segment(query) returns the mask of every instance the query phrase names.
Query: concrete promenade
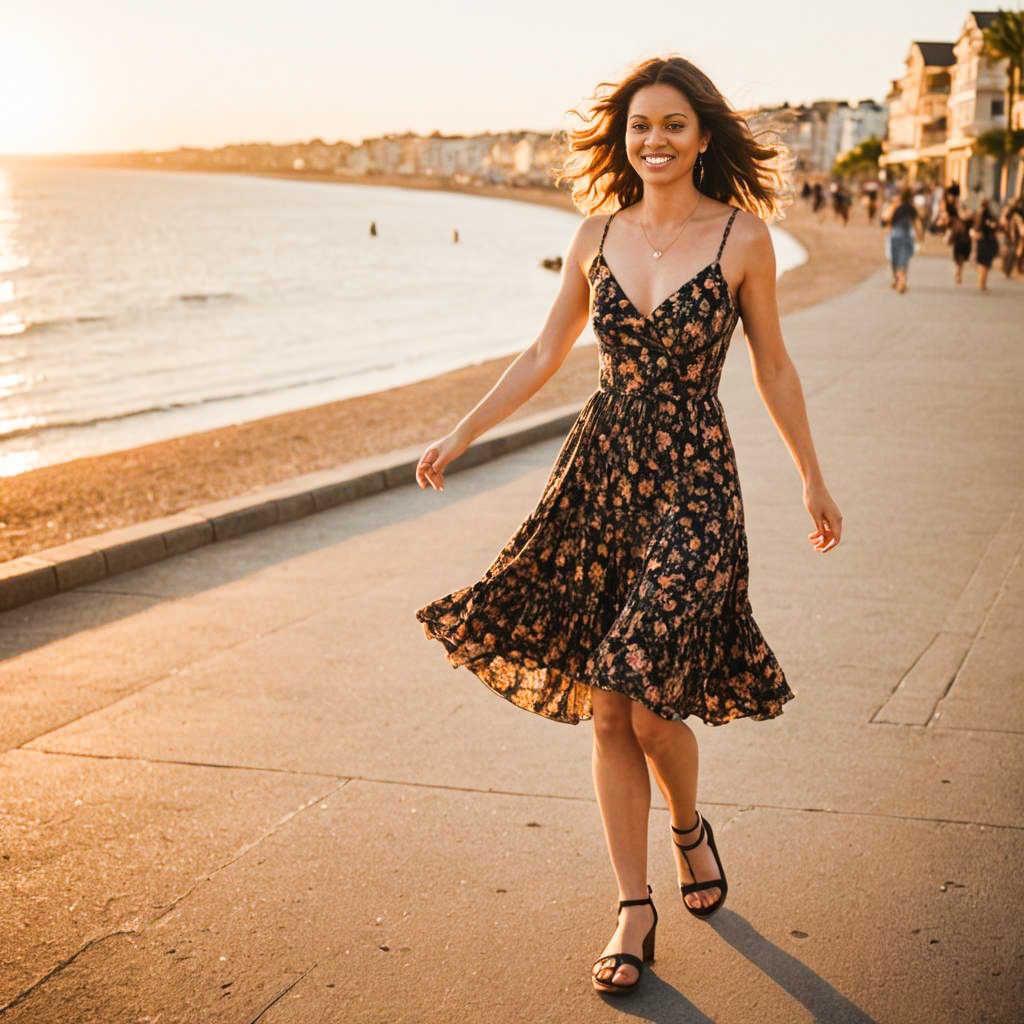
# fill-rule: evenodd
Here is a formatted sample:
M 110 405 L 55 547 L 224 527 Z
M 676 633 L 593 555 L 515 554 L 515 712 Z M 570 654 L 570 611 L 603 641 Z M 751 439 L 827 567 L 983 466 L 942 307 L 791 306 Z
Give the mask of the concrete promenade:
M 893 293 L 884 270 L 839 298 L 785 318 L 784 333 L 803 380 L 819 455 L 846 522 L 843 544 L 825 557 L 810 551 L 799 479 L 752 384 L 743 334 L 734 336 L 721 393 L 738 458 L 751 548 L 751 597 L 758 621 L 797 694 L 775 721 L 693 724 L 701 749 L 700 805 L 714 825 L 731 887 L 726 907 L 708 923 L 691 918 L 680 903 L 665 807 L 655 786 L 649 843 L 651 882 L 660 917 L 656 955 L 639 992 L 619 1001 L 592 992 L 588 971 L 614 928 L 616 894 L 590 778 L 591 723 L 572 727 L 523 712 L 496 696 L 465 669 L 453 670 L 413 617 L 416 607 L 478 577 L 537 500 L 561 441 L 548 440 L 450 476 L 443 494 L 402 486 L 298 521 L 211 546 L 0 614 L 0 1021 L 4 1024 L 252 1024 L 613 1021 L 628 1015 L 653 1022 L 923 1024 L 1020 1022 L 1024 996 L 1024 668 L 1024 285 L 993 275 L 990 295 L 978 294 L 972 270 L 955 290 L 945 247 L 932 239 L 912 264 L 907 295 Z

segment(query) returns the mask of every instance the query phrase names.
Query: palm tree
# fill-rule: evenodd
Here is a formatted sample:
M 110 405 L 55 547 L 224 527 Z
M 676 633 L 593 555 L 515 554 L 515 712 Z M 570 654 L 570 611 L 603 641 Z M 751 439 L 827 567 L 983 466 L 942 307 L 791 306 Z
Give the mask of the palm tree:
M 1020 93 L 1020 86 L 1024 64 L 1024 14 L 1021 10 L 1009 11 L 999 8 L 996 16 L 988 27 L 983 30 L 984 52 L 987 57 L 996 60 L 1007 59 L 1007 86 L 1005 106 L 1006 127 L 1004 131 L 1001 158 L 1000 195 L 1006 197 L 1010 161 L 1018 150 L 1019 143 L 1013 131 L 1012 118 L 1014 98 Z M 1019 195 L 1024 187 L 1024 175 L 1019 175 L 1021 180 L 1018 186 Z
M 879 158 L 882 152 L 882 142 L 875 136 L 870 136 L 855 147 L 834 163 L 833 173 L 842 177 L 860 173 L 877 173 Z

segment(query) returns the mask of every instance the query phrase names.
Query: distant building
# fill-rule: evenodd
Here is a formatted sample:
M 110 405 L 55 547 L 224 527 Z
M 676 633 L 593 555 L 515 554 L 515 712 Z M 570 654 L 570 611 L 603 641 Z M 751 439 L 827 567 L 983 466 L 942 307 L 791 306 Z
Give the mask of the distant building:
M 797 107 L 765 108 L 763 112 L 770 114 L 792 113 L 793 117 L 782 136 L 795 162 L 794 167 L 797 173 L 816 175 L 830 175 L 837 158 L 872 136 L 882 139 L 885 135 L 888 116 L 887 106 L 868 99 L 851 106 L 846 100 L 821 100 Z
M 993 196 L 998 190 L 999 182 L 998 160 L 975 151 L 976 140 L 982 134 L 996 128 L 1005 128 L 1007 123 L 1006 99 L 1007 63 L 1005 59 L 994 61 L 984 56 L 983 30 L 989 26 L 996 16 L 996 12 L 972 12 L 967 15 L 954 47 L 955 61 L 952 71 L 952 87 L 949 99 L 949 126 L 946 156 L 947 180 L 959 182 L 965 191 Z
M 869 138 L 884 139 L 887 132 L 889 114 L 887 105 L 877 103 L 871 99 L 859 101 L 856 107 L 846 107 L 843 111 L 839 137 L 838 158 L 854 149 Z
M 888 138 L 884 141 L 880 166 L 890 169 L 894 177 L 905 177 L 912 182 L 923 180 L 941 182 L 945 179 L 947 108 L 950 92 L 951 70 L 955 60 L 953 43 L 913 41 L 906 59 L 906 72 L 901 80 L 894 81 L 889 100 Z
M 984 55 L 984 30 L 991 25 L 998 12 L 969 11 L 955 42 L 913 42 L 908 55 L 905 77 L 892 84 L 888 136 L 883 146 L 882 164 L 896 177 L 947 184 L 958 182 L 966 194 L 1000 197 L 1000 161 L 977 150 L 977 138 L 992 130 L 1005 129 L 1010 114 L 1015 125 L 1024 122 L 1024 101 L 1015 97 L 1013 112 L 1006 112 L 1007 60 L 992 60 Z M 1020 154 L 1011 159 L 1007 189 L 1013 192 L 1021 164 Z

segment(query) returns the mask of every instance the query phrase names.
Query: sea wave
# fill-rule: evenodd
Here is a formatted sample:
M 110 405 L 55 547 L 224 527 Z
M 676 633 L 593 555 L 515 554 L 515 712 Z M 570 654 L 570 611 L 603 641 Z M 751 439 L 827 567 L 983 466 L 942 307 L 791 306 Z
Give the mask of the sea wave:
M 218 300 L 225 300 L 239 298 L 237 294 L 229 292 L 214 292 L 212 293 L 188 293 L 177 296 L 180 301 L 187 302 L 204 302 Z
M 115 422 L 151 414 L 167 412 L 174 410 L 207 406 L 270 394 L 279 393 L 364 375 L 368 371 L 380 371 L 392 369 L 400 365 L 400 361 L 396 360 L 360 367 L 349 372 L 326 375 L 295 381 L 187 400 L 165 402 L 90 418 L 40 419 L 33 423 L 26 423 L 22 420 L 8 430 L 0 429 L 0 441 L 59 430 L 88 427 L 108 422 Z
M 100 322 L 111 318 L 101 315 L 86 315 L 33 321 L 12 317 L 6 320 L 0 319 L 0 337 L 23 337 L 30 334 L 40 333 L 69 326 L 74 324 Z

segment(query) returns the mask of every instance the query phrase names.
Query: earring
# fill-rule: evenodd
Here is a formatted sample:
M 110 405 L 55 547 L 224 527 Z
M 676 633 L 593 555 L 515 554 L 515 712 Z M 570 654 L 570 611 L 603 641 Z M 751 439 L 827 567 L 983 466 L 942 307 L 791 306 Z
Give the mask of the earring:
M 696 184 L 698 187 L 702 184 L 704 173 L 704 169 L 702 157 L 703 153 L 698 153 L 696 164 L 696 169 L 698 173 L 696 177 Z

